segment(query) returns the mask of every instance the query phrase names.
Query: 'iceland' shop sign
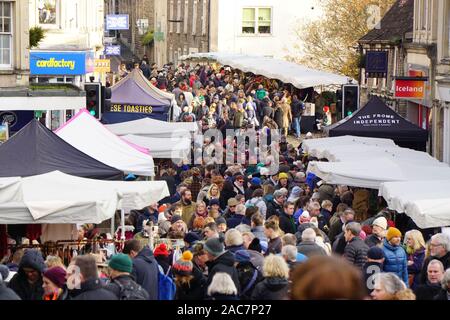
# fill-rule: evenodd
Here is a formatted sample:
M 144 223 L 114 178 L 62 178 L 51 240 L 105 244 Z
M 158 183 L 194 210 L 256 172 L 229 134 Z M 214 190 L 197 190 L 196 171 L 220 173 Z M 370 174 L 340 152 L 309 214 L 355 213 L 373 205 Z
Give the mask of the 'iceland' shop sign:
M 93 72 L 94 62 L 94 52 L 79 51 L 57 52 L 35 51 L 30 51 L 30 71 L 31 75 L 82 75 Z

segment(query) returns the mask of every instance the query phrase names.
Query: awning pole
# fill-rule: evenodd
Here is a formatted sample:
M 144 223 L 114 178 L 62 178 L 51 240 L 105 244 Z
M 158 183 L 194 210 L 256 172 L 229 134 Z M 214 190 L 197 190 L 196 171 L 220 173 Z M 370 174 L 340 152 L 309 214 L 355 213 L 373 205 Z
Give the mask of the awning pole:
M 121 209 L 121 240 L 125 240 L 125 213 L 124 209 Z

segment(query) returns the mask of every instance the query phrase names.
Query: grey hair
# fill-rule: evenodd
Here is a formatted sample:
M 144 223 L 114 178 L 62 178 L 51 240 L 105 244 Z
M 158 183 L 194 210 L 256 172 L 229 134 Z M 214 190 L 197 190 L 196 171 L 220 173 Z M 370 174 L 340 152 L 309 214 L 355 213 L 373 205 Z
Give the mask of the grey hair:
M 206 293 L 210 296 L 217 293 L 219 294 L 230 295 L 236 295 L 237 293 L 237 289 L 231 277 L 227 273 L 221 272 L 217 272 L 214 276 L 211 283 L 208 288 Z
M 358 237 L 361 232 L 361 225 L 359 223 L 355 222 L 351 222 L 347 224 L 346 223 L 345 229 L 346 231 L 350 231 L 352 234 L 353 235 Z
M 240 232 L 243 233 L 247 232 L 251 232 L 251 227 L 245 224 L 241 224 L 237 226 L 236 227 L 235 229 Z
M 296 261 L 298 251 L 296 246 L 292 245 L 286 245 L 282 247 L 282 256 L 284 256 L 286 257 L 288 261 Z
M 276 190 L 273 194 L 273 195 L 275 199 L 280 197 L 284 195 L 285 194 L 284 192 L 280 190 Z
M 396 274 L 392 273 L 377 273 L 375 276 L 375 283 L 380 282 L 383 286 L 386 292 L 390 294 L 395 294 L 400 291 L 407 289 L 406 285 L 405 284 Z
M 315 241 L 316 236 L 316 232 L 311 228 L 306 228 L 302 233 L 302 241 Z
M 239 246 L 243 244 L 243 238 L 241 232 L 233 228 L 231 229 L 229 229 L 225 234 L 225 241 L 224 241 L 226 246 Z
M 442 286 L 442 287 L 444 290 L 448 291 L 450 280 L 450 268 L 448 268 L 445 272 L 443 278 L 441 282 Z
M 436 240 L 438 242 L 444 247 L 447 252 L 450 251 L 450 238 L 446 235 L 442 233 L 437 233 L 431 237 L 432 240 Z
M 351 214 L 354 216 L 355 215 L 355 211 L 353 209 L 349 208 L 348 208 L 344 210 L 343 215 L 345 216 Z
M 432 265 L 438 265 L 443 272 L 445 271 L 444 265 L 443 264 L 440 260 L 434 259 L 432 259 L 429 263 L 427 267 L 427 271 L 428 271 L 428 267 Z

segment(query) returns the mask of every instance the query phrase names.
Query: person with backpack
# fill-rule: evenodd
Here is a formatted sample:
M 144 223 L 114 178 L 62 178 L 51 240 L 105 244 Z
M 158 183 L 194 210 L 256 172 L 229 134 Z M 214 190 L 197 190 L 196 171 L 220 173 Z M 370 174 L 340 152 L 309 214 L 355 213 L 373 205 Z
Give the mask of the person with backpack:
M 158 300 L 158 263 L 152 251 L 148 246 L 142 247 L 142 243 L 138 240 L 133 239 L 126 242 L 122 252 L 129 255 L 132 260 L 133 265 L 132 268 L 132 274 L 136 282 L 144 288 L 149 295 L 149 300 Z
M 117 296 L 119 300 L 149 300 L 149 296 L 148 292 L 135 282 L 131 274 L 133 267 L 133 263 L 130 257 L 126 254 L 120 253 L 112 257 L 108 265 L 111 270 L 110 273 L 110 277 L 111 281 L 106 287 L 106 289 L 112 292 Z
M 241 300 L 250 300 L 253 291 L 257 284 L 263 280 L 263 277 L 261 273 L 255 266 L 252 262 L 250 254 L 248 250 L 239 250 L 235 252 L 235 259 L 237 263 L 236 269 L 237 269 L 239 281 L 241 289 L 240 296 L 239 296 Z

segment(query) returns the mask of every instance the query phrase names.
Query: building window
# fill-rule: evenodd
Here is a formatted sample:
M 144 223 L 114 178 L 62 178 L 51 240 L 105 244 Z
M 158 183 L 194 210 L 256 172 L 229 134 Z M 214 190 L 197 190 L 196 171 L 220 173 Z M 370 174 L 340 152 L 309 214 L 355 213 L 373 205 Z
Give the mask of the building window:
M 197 31 L 197 16 L 198 4 L 198 0 L 193 0 L 193 6 L 192 23 L 192 35 L 196 35 Z
M 445 31 L 446 29 L 446 34 L 444 37 L 445 40 L 446 38 L 447 46 L 447 50 L 446 57 L 450 58 L 450 0 L 447 5 L 447 13 Z
M 12 2 L 0 2 L 0 67 L 11 67 L 12 53 Z
M 37 5 L 38 3 L 38 8 L 39 24 L 54 25 L 56 25 L 57 21 L 57 0 L 38 0 Z
M 188 33 L 188 29 L 189 11 L 189 1 L 187 0 L 185 0 L 184 9 L 184 33 L 186 34 Z
M 272 23 L 272 8 L 243 8 L 242 17 L 242 34 L 269 34 L 273 31 L 271 29 Z
M 181 21 L 180 23 L 181 17 L 181 11 L 182 9 L 181 4 L 181 0 L 178 0 L 177 3 L 177 12 L 176 33 L 180 34 L 181 25 Z
M 169 20 L 174 20 L 174 0 L 171 0 L 170 2 L 170 6 L 169 11 L 170 9 L 169 16 Z M 173 33 L 173 22 L 169 21 L 169 32 L 172 33 Z

